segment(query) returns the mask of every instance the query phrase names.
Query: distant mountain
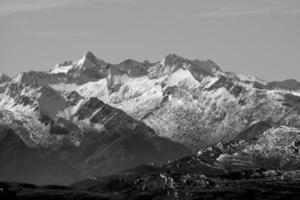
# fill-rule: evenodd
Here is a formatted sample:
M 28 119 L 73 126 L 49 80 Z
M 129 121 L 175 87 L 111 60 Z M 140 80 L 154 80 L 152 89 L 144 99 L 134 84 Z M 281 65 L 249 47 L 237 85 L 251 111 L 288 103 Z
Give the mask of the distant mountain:
M 0 74 L 0 84 L 7 82 L 10 80 L 10 77 L 5 74 L 1 73 Z
M 73 182 L 78 181 L 84 178 L 79 172 L 68 165 L 54 156 L 47 155 L 43 155 L 39 150 L 30 148 L 18 137 L 14 131 L 9 128 L 1 126 L 0 129 L 0 181 L 12 181 L 29 182 L 39 184 L 69 184 Z
M 43 154 L 56 158 L 85 177 L 91 177 L 112 174 L 136 166 L 146 164 L 162 164 L 166 162 L 216 145 L 262 137 L 269 130 L 275 130 L 279 127 L 286 127 L 290 129 L 300 129 L 300 95 L 297 81 L 272 82 L 268 83 L 255 77 L 242 75 L 230 72 L 224 72 L 217 64 L 210 60 L 190 60 L 174 54 L 167 55 L 161 61 L 152 63 L 147 61 L 141 62 L 129 59 L 117 64 L 108 63 L 87 52 L 79 61 L 68 61 L 57 65 L 48 72 L 24 72 L 12 78 L 2 75 L 0 79 L 0 125 L 7 127 L 15 133 L 31 151 L 38 152 L 43 148 Z M 233 153 L 242 154 L 239 149 L 235 149 Z M 252 159 L 253 155 L 246 155 L 245 159 Z M 285 155 L 289 152 L 283 151 L 281 155 Z
M 300 82 L 297 81 L 293 79 L 290 79 L 282 81 L 277 81 L 269 82 L 267 85 L 268 88 L 273 89 L 278 89 L 294 91 L 299 91 L 300 89 Z
M 88 52 L 82 59 L 76 62 L 68 63 L 70 71 L 60 71 L 55 77 L 60 80 L 50 82 L 49 86 L 62 94 L 69 93 L 75 91 L 84 98 L 97 97 L 108 104 L 121 109 L 134 118 L 142 121 L 154 129 L 157 134 L 186 145 L 193 150 L 223 141 L 229 141 L 235 138 L 237 134 L 258 121 L 270 121 L 271 126 L 278 125 L 299 126 L 298 117 L 298 108 L 288 103 L 292 100 L 297 102 L 299 95 L 295 81 L 289 81 L 280 84 L 268 83 L 252 76 L 247 76 L 222 71 L 219 66 L 210 60 L 190 60 L 174 54 L 169 54 L 159 62 L 152 63 L 148 62 L 140 62 L 129 59 L 119 64 L 109 64 L 93 56 Z M 85 77 L 77 79 L 73 77 Z M 94 73 L 89 73 L 91 69 Z

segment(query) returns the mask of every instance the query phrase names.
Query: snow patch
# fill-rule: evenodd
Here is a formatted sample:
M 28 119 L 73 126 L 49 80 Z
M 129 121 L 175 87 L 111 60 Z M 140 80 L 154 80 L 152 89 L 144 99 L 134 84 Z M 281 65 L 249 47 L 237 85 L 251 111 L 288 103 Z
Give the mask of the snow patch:
M 53 68 L 50 72 L 50 74 L 66 73 L 68 73 L 68 71 L 70 71 L 73 67 L 73 65 L 66 66 L 62 66 L 59 64 L 55 66 L 54 69 Z
M 206 89 L 210 87 L 220 79 L 217 77 L 205 77 L 203 80 L 203 82 L 206 82 L 206 84 L 204 88 Z
M 176 86 L 182 83 L 189 87 L 190 88 L 194 88 L 199 86 L 200 84 L 194 77 L 189 70 L 182 69 L 178 69 L 168 77 L 168 86 Z

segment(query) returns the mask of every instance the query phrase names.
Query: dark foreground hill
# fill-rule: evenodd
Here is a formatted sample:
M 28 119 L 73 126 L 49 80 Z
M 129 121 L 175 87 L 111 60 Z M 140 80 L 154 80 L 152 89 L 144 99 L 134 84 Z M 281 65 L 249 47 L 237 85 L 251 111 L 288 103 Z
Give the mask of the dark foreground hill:
M 181 173 L 163 172 L 164 171 L 147 173 L 147 169 L 143 174 L 139 173 L 123 174 L 88 180 L 66 187 L 50 185 L 46 186 L 38 186 L 29 184 L 17 183 L 0 183 L 0 200 L 9 200 L 18 199 L 23 200 L 27 199 L 36 200 L 81 200 L 85 199 L 102 200 L 127 199 L 125 200 L 176 199 L 243 199 L 298 199 L 300 194 L 300 171 L 264 171 L 260 170 L 232 172 L 217 176 L 206 176 L 202 174 Z

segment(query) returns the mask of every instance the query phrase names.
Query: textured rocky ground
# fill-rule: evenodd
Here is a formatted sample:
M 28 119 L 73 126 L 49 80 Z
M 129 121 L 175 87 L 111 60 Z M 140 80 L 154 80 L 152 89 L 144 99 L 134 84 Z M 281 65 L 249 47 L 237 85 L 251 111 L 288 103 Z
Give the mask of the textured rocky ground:
M 29 184 L 13 183 L 0 183 L 0 198 L 4 200 L 17 199 L 34 199 L 39 200 L 62 199 L 67 200 L 96 199 L 106 200 L 121 199 L 134 200 L 142 199 L 146 200 L 155 199 L 292 199 L 298 199 L 300 194 L 300 171 L 291 171 L 287 172 L 281 171 L 244 171 L 228 173 L 218 176 L 206 176 L 202 174 L 189 173 L 155 172 L 149 172 L 139 170 L 139 173 L 118 175 L 96 179 L 83 181 L 67 187 L 57 186 L 52 185 L 48 186 L 37 186 Z

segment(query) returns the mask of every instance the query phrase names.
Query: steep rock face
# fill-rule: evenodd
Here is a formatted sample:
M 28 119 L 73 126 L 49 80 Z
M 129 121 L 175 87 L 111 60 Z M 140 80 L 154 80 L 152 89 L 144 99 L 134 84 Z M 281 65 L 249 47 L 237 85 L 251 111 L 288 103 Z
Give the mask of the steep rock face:
M 66 95 L 66 99 L 68 103 L 68 106 L 74 106 L 78 104 L 81 99 L 83 99 L 83 97 L 75 91 L 73 91 L 71 92 Z
M 143 122 L 136 120 L 129 116 L 123 111 L 110 106 L 101 101 L 96 98 L 92 98 L 81 106 L 79 110 L 74 114 L 80 122 L 81 121 L 87 119 L 92 123 L 97 124 L 103 125 L 106 130 L 113 132 L 117 132 L 123 134 L 139 134 L 140 131 L 142 134 L 146 134 L 150 136 L 155 135 L 155 132 L 150 127 L 146 126 Z

